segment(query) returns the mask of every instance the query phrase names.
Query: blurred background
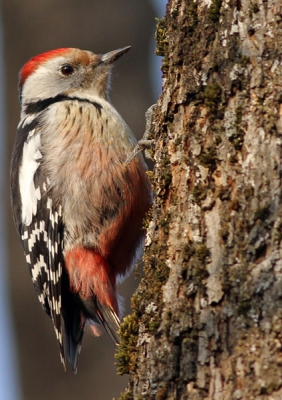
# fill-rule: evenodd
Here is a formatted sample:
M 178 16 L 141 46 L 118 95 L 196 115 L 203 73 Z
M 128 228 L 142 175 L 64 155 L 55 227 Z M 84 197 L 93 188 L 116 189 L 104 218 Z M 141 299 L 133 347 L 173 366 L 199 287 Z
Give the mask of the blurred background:
M 9 188 L 9 163 L 20 111 L 17 88 L 19 69 L 34 55 L 59 47 L 76 47 L 99 53 L 104 53 L 128 45 L 132 46 L 131 50 L 116 63 L 112 76 L 111 101 L 139 139 L 143 135 L 145 124 L 144 115 L 149 106 L 156 102 L 161 91 L 160 59 L 154 55 L 154 35 L 156 23 L 155 18 L 164 15 L 166 0 L 141 1 L 137 0 L 67 0 L 2 0 L 0 9 L 1 15 L 0 46 L 0 172 L 0 204 L 5 204 L 5 208 L 0 208 L 0 316 L 1 320 L 0 339 L 0 400 L 46 400 L 81 399 L 108 400 L 118 396 L 127 384 L 127 377 L 117 377 L 114 362 L 115 347 L 106 335 L 96 338 L 86 334 L 84 340 L 78 368 L 78 374 L 74 375 L 69 365 L 65 373 L 59 358 L 59 354 L 52 322 L 42 310 L 33 287 L 20 243 L 15 230 L 10 211 Z M 130 298 L 139 280 L 133 275 L 119 290 L 126 299 L 127 314 L 130 312 Z

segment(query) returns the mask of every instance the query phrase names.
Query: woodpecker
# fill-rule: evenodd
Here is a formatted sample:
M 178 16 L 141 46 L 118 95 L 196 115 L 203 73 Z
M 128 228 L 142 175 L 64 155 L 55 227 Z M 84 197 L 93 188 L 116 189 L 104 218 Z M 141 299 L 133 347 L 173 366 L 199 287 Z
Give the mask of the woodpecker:
M 100 335 L 102 325 L 114 342 L 119 343 L 118 331 L 121 314 L 121 302 L 116 290 L 116 284 L 129 273 L 141 255 L 144 236 L 142 221 L 152 202 L 152 191 L 146 172 L 146 165 L 141 154 L 126 162 L 136 145 L 136 140 L 131 131 L 109 100 L 108 95 L 110 75 L 113 63 L 129 50 L 129 46 L 101 55 L 74 48 L 62 48 L 50 51 L 31 58 L 21 69 L 19 77 L 19 87 L 21 107 L 21 116 L 16 135 L 11 164 L 11 197 L 14 220 L 20 237 L 35 289 L 43 309 L 52 319 L 63 365 L 69 360 L 75 373 L 85 327 L 89 325 L 94 336 Z

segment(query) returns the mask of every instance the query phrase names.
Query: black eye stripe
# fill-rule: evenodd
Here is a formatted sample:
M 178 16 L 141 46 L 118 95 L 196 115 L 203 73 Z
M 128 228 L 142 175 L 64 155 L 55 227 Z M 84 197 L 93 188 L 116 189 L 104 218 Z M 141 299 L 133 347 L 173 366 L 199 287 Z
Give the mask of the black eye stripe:
M 74 73 L 74 69 L 73 66 L 66 64 L 67 65 L 63 65 L 60 69 L 60 72 L 65 76 L 69 76 L 73 74 Z

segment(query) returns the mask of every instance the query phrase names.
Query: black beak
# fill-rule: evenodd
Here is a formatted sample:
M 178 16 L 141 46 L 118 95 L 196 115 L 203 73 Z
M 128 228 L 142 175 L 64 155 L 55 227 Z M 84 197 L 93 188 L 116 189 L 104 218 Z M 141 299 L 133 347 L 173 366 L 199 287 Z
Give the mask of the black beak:
M 131 47 L 132 46 L 128 46 L 121 48 L 107 53 L 102 55 L 101 58 L 101 62 L 104 63 L 108 63 L 110 64 L 114 62 L 127 52 L 128 52 Z

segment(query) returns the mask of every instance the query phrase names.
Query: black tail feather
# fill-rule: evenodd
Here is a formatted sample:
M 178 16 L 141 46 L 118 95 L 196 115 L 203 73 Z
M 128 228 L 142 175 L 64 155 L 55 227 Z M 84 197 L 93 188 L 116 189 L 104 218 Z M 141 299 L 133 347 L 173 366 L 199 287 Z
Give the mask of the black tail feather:
M 95 297 L 86 299 L 77 294 L 69 292 L 69 279 L 67 274 L 63 273 L 62 286 L 62 311 L 64 322 L 63 336 L 64 338 L 64 358 L 68 357 L 74 371 L 77 372 L 77 367 L 78 357 L 80 353 L 82 341 L 87 320 L 96 324 L 102 325 L 107 333 L 116 345 L 120 342 L 118 332 L 120 325 L 120 320 L 118 316 L 112 308 L 106 305 L 101 304 Z
M 84 308 L 86 318 L 90 319 L 95 323 L 100 323 L 108 334 L 115 344 L 119 344 L 119 336 L 117 332 L 120 326 L 120 320 L 118 316 L 112 308 L 106 305 L 101 304 L 97 299 L 84 299 L 80 298 Z
M 116 313 L 108 306 L 103 305 L 100 303 L 97 304 L 97 314 L 101 324 L 102 324 L 105 330 L 116 345 L 120 343 L 120 339 L 118 333 L 118 332 L 120 325 L 120 320 Z
M 70 293 L 68 289 L 69 283 L 67 274 L 63 274 L 63 284 L 62 286 L 64 290 L 62 298 L 62 311 L 64 322 L 64 328 L 63 332 L 65 353 L 67 356 L 74 372 L 77 373 L 77 367 L 78 357 L 80 353 L 82 340 L 84 334 L 85 320 L 83 320 L 81 313 L 81 309 L 80 305 L 77 300 L 77 295 Z
M 67 322 L 65 325 L 66 349 L 66 353 L 71 364 L 72 368 L 75 373 L 77 372 L 77 367 L 78 357 L 80 353 L 82 340 L 83 339 L 85 322 L 82 321 L 81 317 L 81 313 L 79 307 L 75 305 L 74 312 L 72 315 L 68 317 Z

